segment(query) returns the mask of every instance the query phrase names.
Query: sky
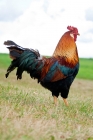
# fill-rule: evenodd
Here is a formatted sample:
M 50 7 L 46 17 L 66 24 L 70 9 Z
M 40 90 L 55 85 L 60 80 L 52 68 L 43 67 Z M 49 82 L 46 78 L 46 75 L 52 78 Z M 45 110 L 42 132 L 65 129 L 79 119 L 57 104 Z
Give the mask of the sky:
M 4 41 L 8 40 L 12 40 L 13 41 L 19 45 L 26 48 L 30 48 L 39 50 L 40 54 L 43 55 L 52 55 L 58 42 L 61 37 L 67 30 L 67 26 L 69 25 L 77 27 L 80 34 L 77 38 L 76 44 L 78 49 L 79 57 L 88 58 L 93 58 L 93 4 L 93 0 L 86 0 L 82 1 L 76 0 L 0 0 L 0 53 L 8 53 L 7 47 L 3 45 Z

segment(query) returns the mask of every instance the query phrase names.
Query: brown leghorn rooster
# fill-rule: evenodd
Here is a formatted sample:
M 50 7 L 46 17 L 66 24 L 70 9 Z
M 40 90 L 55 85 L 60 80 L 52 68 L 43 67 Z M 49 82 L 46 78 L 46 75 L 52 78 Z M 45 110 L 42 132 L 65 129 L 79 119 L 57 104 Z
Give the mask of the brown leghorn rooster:
M 49 58 L 43 57 L 39 54 L 39 52 L 32 49 L 23 48 L 16 44 L 12 41 L 5 41 L 4 44 L 7 45 L 10 53 L 10 58 L 14 60 L 11 63 L 11 64 L 7 70 L 6 77 L 7 78 L 10 72 L 14 70 L 17 66 L 17 71 L 16 73 L 17 79 L 21 79 L 23 71 L 26 71 L 30 74 L 31 78 L 38 79 L 38 82 L 44 87 L 48 89 L 52 92 L 52 96 L 54 97 L 54 103 L 57 104 L 57 99 L 59 95 L 60 94 L 64 101 L 67 106 L 68 106 L 68 103 L 66 99 L 68 96 L 69 90 L 72 83 L 78 72 L 79 68 L 79 61 L 77 49 L 75 41 L 76 41 L 77 37 L 78 34 L 79 36 L 78 30 L 77 28 L 70 26 L 69 26 L 66 28 L 70 31 L 65 32 L 61 38 L 54 52 L 52 57 Z

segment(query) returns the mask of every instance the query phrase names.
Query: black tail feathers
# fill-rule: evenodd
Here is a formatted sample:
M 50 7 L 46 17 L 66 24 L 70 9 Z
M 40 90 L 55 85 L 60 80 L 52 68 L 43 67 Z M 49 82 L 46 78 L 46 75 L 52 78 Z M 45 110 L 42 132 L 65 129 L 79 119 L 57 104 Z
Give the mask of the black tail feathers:
M 39 74 L 43 66 L 42 57 L 39 52 L 39 51 L 31 49 L 25 48 L 23 48 L 12 41 L 8 40 L 9 41 L 5 41 L 4 44 L 5 45 L 7 45 L 8 46 L 10 58 L 13 60 L 8 68 L 6 73 L 5 75 L 6 79 L 8 77 L 10 72 L 12 72 L 17 66 L 17 71 L 16 73 L 17 79 L 21 79 L 22 77 L 23 70 L 24 71 L 26 71 L 31 74 L 29 75 L 33 78 L 36 77 L 34 78 L 39 78 Z
M 4 46 L 5 45 L 9 46 L 7 48 L 9 49 L 10 57 L 10 58 L 14 60 L 15 59 L 19 57 L 20 57 L 20 55 L 25 51 L 23 50 L 27 50 L 26 49 L 18 45 L 14 42 L 10 40 L 8 40 L 4 42 Z
M 26 49 L 18 45 L 14 42 L 10 40 L 8 40 L 4 42 L 4 46 L 5 45 L 9 46 L 6 48 L 11 49 L 17 48 L 15 49 L 19 50 L 24 50 Z

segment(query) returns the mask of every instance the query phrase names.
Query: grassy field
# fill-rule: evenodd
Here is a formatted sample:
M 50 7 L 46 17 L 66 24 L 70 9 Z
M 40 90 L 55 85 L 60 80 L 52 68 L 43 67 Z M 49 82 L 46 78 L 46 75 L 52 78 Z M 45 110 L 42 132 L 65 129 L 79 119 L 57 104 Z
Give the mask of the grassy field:
M 63 101 L 60 96 L 58 103 L 59 101 L 57 108 L 53 103 L 53 99 L 50 92 L 39 85 L 36 80 L 31 80 L 31 79 L 27 73 L 23 73 L 23 79 L 17 81 L 16 78 L 15 74 L 16 72 L 14 71 L 10 74 L 8 79 L 5 78 L 5 76 L 6 70 L 9 65 L 10 61 L 8 55 L 0 54 L 0 140 L 93 140 L 93 80 L 93 60 L 91 59 L 80 59 L 80 65 L 81 65 L 79 73 L 77 77 L 73 83 L 71 87 L 68 99 L 69 105 L 69 107 L 66 107 L 63 102 Z
M 93 59 L 82 59 L 84 58 L 80 59 L 80 68 L 79 72 L 77 76 L 79 78 L 85 79 L 89 79 L 93 80 L 93 73 L 92 75 L 93 71 Z

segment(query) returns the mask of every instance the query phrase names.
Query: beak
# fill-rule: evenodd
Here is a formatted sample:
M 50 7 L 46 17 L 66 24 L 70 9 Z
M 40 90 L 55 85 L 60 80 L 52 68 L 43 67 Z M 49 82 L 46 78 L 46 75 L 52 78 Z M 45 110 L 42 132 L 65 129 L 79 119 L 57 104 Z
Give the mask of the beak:
M 80 34 L 78 33 L 76 34 L 80 36 Z

